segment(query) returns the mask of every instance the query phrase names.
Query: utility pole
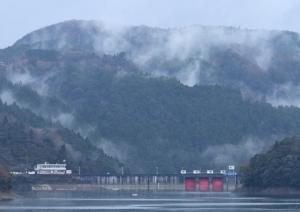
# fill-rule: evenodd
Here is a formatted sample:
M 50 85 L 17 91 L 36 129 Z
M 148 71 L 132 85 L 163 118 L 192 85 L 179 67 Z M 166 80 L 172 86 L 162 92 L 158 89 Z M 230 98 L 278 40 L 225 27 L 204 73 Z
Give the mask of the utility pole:
M 149 193 L 150 189 L 150 180 L 148 175 L 147 177 L 147 190 Z
M 159 171 L 158 170 L 158 166 L 154 167 L 156 168 L 156 180 L 157 186 L 157 190 L 159 190 L 159 184 L 158 177 Z
M 124 171 L 124 167 L 122 165 L 121 170 L 120 183 L 123 184 Z

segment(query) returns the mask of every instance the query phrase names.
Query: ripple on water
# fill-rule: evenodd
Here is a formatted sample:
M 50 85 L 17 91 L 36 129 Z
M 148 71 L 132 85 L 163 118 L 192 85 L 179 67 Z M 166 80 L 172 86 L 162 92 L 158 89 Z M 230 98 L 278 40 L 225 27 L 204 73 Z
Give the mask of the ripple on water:
M 300 200 L 296 198 L 287 199 L 289 198 L 254 197 L 248 197 L 233 195 L 199 195 L 195 194 L 191 195 L 184 195 L 180 193 L 179 195 L 157 194 L 150 194 L 139 195 L 139 197 L 117 196 L 114 198 L 102 197 L 101 195 L 97 195 L 94 197 L 81 197 L 77 195 L 64 197 L 60 193 L 59 197 L 54 196 L 35 198 L 21 198 L 11 202 L 0 203 L 0 210 L 3 211 L 175 211 L 208 211 L 212 212 L 217 211 L 239 211 L 243 212 L 258 211 L 300 211 Z

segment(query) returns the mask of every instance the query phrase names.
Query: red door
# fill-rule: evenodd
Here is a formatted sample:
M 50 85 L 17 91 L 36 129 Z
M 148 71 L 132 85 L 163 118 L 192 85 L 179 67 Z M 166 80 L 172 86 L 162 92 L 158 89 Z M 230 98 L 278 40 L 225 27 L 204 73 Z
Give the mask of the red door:
M 219 192 L 223 191 L 223 182 L 222 178 L 213 178 L 212 183 L 212 190 L 215 192 Z
M 200 178 L 199 183 L 199 189 L 201 192 L 205 192 L 209 191 L 209 179 L 207 178 Z
M 185 191 L 195 191 L 196 187 L 195 178 L 185 178 Z

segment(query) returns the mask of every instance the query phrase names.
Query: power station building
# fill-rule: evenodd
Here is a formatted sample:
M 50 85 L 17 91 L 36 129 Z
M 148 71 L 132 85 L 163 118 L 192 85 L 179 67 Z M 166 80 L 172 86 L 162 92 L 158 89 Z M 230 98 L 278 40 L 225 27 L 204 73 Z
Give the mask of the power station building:
M 68 165 L 66 163 L 58 164 L 51 164 L 46 162 L 42 164 L 37 164 L 34 168 L 35 174 L 46 175 L 61 175 L 72 174 L 72 170 L 67 170 L 66 166 Z

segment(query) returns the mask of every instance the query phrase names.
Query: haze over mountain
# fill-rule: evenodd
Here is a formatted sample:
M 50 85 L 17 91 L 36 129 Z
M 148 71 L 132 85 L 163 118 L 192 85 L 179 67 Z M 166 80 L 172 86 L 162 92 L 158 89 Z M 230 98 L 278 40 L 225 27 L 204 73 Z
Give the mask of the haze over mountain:
M 54 163 L 67 161 L 68 168 L 73 170 L 74 174 L 77 174 L 79 166 L 82 166 L 82 174 L 103 174 L 107 172 L 118 173 L 121 169 L 121 163 L 105 154 L 100 148 L 95 148 L 87 139 L 83 139 L 80 135 L 62 127 L 59 123 L 51 123 L 44 120 L 30 111 L 25 109 L 20 109 L 15 103 L 9 106 L 0 102 L 0 154 L 1 152 L 0 163 L 5 165 L 11 171 L 32 170 L 34 165 L 47 161 Z
M 276 139 L 286 136 L 298 135 L 300 131 L 300 110 L 296 107 L 275 107 L 279 105 L 290 105 L 299 106 L 300 41 L 297 33 L 285 31 L 248 30 L 228 27 L 193 26 L 184 28 L 164 29 L 144 26 L 113 28 L 96 21 L 77 21 L 73 20 L 53 25 L 33 32 L 20 39 L 12 46 L 0 51 L 1 90 L 0 99 L 8 104 L 15 103 L 21 107 L 27 108 L 46 119 L 60 122 L 63 126 L 76 131 L 89 138 L 91 143 L 102 148 L 109 154 L 124 162 L 133 170 L 137 172 L 151 171 L 159 163 L 162 171 L 174 172 L 182 167 L 193 168 L 208 166 L 223 166 L 227 163 L 246 161 L 249 157 L 265 148 Z
M 243 167 L 242 177 L 243 175 L 243 183 L 245 187 L 258 188 L 291 188 L 296 189 L 300 188 L 300 184 L 299 180 L 300 174 L 300 167 L 299 165 L 300 159 L 299 155 L 300 151 L 300 144 L 299 137 L 291 137 L 275 143 L 268 151 L 260 154 L 255 155 L 249 162 L 248 166 Z
M 152 28 L 144 26 L 110 28 L 102 23 L 93 21 L 69 21 L 47 27 L 29 34 L 16 42 L 14 46 L 28 45 L 35 49 L 48 49 L 64 51 L 72 50 L 88 52 L 94 52 L 98 54 L 116 54 L 124 52 L 127 58 L 132 61 L 139 67 L 138 71 L 148 73 L 152 76 L 163 76 L 174 77 L 184 84 L 190 86 L 201 84 L 233 86 L 241 89 L 247 95 L 256 99 L 264 99 L 274 105 L 292 105 L 299 106 L 298 102 L 299 90 L 298 86 L 299 78 L 297 71 L 299 69 L 300 47 L 299 34 L 286 31 L 274 31 L 250 30 L 226 27 L 194 26 L 170 29 Z

